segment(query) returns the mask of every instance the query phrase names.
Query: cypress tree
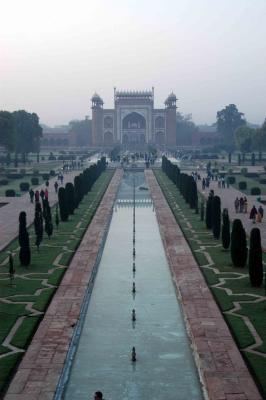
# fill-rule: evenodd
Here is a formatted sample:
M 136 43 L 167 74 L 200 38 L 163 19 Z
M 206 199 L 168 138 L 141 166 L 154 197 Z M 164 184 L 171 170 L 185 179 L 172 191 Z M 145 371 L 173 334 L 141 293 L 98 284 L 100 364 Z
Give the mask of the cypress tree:
M 74 214 L 75 204 L 75 196 L 74 187 L 72 183 L 70 182 L 68 182 L 65 187 L 66 199 L 66 200 L 68 207 L 69 214 L 72 215 Z
M 43 222 L 42 211 L 40 203 L 37 202 L 35 207 L 35 211 L 34 226 L 36 237 L 35 244 L 37 247 L 37 248 L 39 252 L 39 247 L 43 239 Z
M 59 223 L 58 207 L 58 203 L 56 206 L 55 221 L 57 229 L 58 229 Z
M 20 247 L 19 258 L 22 266 L 28 266 L 30 263 L 31 259 L 31 255 L 29 237 L 26 226 L 26 212 L 22 211 L 19 216 L 19 243 Z
M 49 240 L 53 233 L 53 225 L 52 220 L 51 209 L 48 201 L 47 199 L 46 209 L 45 226 L 45 232 L 47 233 Z
M 221 201 L 219 196 L 215 196 L 213 197 L 212 206 L 212 229 L 214 238 L 219 239 L 220 235 L 221 225 Z
M 68 207 L 66 202 L 66 198 L 65 189 L 62 187 L 60 187 L 58 193 L 58 198 L 60 214 L 61 221 L 65 222 L 66 221 L 68 220 Z
M 208 197 L 206 207 L 206 213 L 205 217 L 206 225 L 207 229 L 212 229 L 212 206 L 213 196 L 210 194 Z
M 205 202 L 201 201 L 200 212 L 200 220 L 203 221 L 204 221 L 204 203 Z
M 262 285 L 263 281 L 263 272 L 262 253 L 261 240 L 260 229 L 258 228 L 254 228 L 251 230 L 250 237 L 249 259 L 248 263 L 249 267 L 249 273 L 250 281 L 251 285 L 255 287 L 259 287 Z
M 231 236 L 231 258 L 234 266 L 237 267 L 245 267 L 247 260 L 247 252 L 246 233 L 243 227 L 241 220 L 237 219 L 233 220 L 233 224 Z
M 230 222 L 228 213 L 228 209 L 225 208 L 223 211 L 222 217 L 223 221 L 222 230 L 222 242 L 223 248 L 227 250 L 229 248 L 230 244 Z
M 198 202 L 197 187 L 197 185 L 193 177 L 190 177 L 190 187 L 189 200 L 190 208 L 196 209 L 196 206 Z

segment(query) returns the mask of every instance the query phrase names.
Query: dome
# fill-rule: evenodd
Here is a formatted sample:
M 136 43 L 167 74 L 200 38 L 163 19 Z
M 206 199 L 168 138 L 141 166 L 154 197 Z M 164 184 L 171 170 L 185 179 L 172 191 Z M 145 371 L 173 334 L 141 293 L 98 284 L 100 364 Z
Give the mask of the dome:
M 177 100 L 176 95 L 172 92 L 171 92 L 168 97 L 167 100 L 170 101 L 176 101 Z
M 102 98 L 95 92 L 91 99 L 92 102 L 103 102 Z

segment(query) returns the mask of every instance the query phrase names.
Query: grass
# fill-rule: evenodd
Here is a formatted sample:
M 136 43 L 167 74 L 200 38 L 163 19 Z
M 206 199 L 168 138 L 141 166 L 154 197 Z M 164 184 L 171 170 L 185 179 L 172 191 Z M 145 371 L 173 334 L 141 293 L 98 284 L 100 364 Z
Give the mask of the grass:
M 259 179 L 264 178 L 265 178 L 265 175 L 261 175 L 260 178 L 258 179 L 254 178 L 248 178 L 241 174 L 235 174 L 231 176 L 234 176 L 236 180 L 234 184 L 231 185 L 236 188 L 238 190 L 240 190 L 239 187 L 238 183 L 242 181 L 246 181 L 247 185 L 247 189 L 246 190 L 242 190 L 240 191 L 247 195 L 251 195 L 251 188 L 256 187 L 260 188 L 261 190 L 261 195 L 266 195 L 266 184 L 261 184 L 259 183 Z M 258 197 L 258 195 L 255 196 Z
M 154 170 L 155 175 L 173 213 L 200 267 L 206 281 L 218 305 L 219 306 L 239 348 L 242 349 L 242 353 L 266 399 L 266 358 L 260 357 L 259 352 L 266 353 L 266 301 L 254 302 L 257 298 L 252 295 L 264 296 L 264 288 L 254 288 L 250 285 L 247 267 L 241 269 L 233 267 L 230 257 L 230 252 L 222 249 L 221 242 L 213 238 L 212 234 L 206 229 L 205 221 L 200 221 L 200 216 L 192 212 L 176 187 L 161 170 Z M 244 349 L 254 343 L 254 339 L 243 319 L 242 320 L 241 315 L 248 317 L 262 340 L 262 345 L 256 348 L 258 355 L 251 354 Z M 241 310 L 232 314 L 226 313 L 234 308 L 233 302 L 244 302 L 246 303 L 241 303 Z M 218 283 L 221 278 L 225 279 L 225 283 L 218 286 L 229 289 L 233 292 L 230 294 L 224 290 L 213 286 Z M 210 263 L 202 252 L 208 253 L 213 264 L 210 267 L 216 268 L 216 274 L 212 269 L 204 267 Z M 232 279 L 237 276 L 241 279 Z M 263 256 L 265 263 L 265 253 Z
M 75 250 L 79 244 L 106 190 L 113 175 L 114 171 L 106 170 L 99 178 L 93 186 L 91 191 L 84 198 L 78 209 L 76 209 L 74 215 L 70 217 L 68 222 L 60 222 L 58 231 L 55 227 L 51 240 L 49 240 L 44 233 L 44 239 L 39 252 L 34 245 L 35 239 L 35 235 L 32 227 L 28 230 L 30 235 L 31 249 L 31 264 L 27 268 L 20 266 L 18 255 L 18 241 L 14 240 L 4 251 L 0 252 L 0 297 L 7 299 L 10 303 L 0 303 L 0 354 L 6 353 L 6 356 L 0 360 L 0 397 L 5 387 L 5 383 L 12 375 L 17 363 L 22 356 L 21 353 L 16 355 L 8 355 L 8 349 L 3 346 L 3 342 L 19 317 L 26 316 L 23 322 L 16 332 L 12 340 L 12 345 L 25 350 L 30 342 L 32 336 L 37 328 L 42 316 L 34 316 L 28 311 L 25 308 L 28 302 L 34 303 L 32 306 L 36 311 L 45 312 L 70 262 Z M 14 261 L 16 274 L 12 287 L 9 282 L 7 256 L 11 248 L 15 252 Z M 62 267 L 53 264 L 57 260 Z M 51 288 L 47 286 L 47 284 L 55 286 Z M 18 302 L 25 302 L 25 304 L 18 304 Z M 51 212 L 54 216 L 54 207 Z M 62 254 L 61 258 L 57 257 Z

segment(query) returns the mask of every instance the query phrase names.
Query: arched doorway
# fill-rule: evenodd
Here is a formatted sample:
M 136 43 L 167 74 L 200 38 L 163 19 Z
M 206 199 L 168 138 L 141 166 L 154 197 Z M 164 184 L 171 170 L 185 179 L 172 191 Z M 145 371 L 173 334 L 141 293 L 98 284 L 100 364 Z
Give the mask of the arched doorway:
M 105 131 L 104 138 L 104 145 L 107 146 L 111 146 L 113 143 L 113 136 L 112 132 L 108 131 L 106 133 Z
M 138 113 L 137 112 L 133 112 L 129 114 L 123 119 L 122 128 L 128 130 L 142 129 L 146 129 L 146 121 L 144 117 Z

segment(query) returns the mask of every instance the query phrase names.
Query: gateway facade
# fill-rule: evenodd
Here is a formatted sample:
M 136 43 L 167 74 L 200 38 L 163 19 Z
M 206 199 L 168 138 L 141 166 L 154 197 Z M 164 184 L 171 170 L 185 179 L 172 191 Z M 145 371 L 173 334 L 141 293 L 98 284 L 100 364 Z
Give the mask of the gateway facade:
M 166 108 L 158 109 L 154 109 L 154 88 L 150 91 L 117 91 L 115 87 L 114 92 L 114 109 L 104 109 L 103 105 L 104 103 L 101 97 L 96 93 L 92 98 L 92 145 L 96 147 L 110 147 L 116 144 L 120 144 L 127 148 L 140 148 L 148 144 L 170 147 L 176 146 L 176 97 L 173 92 L 168 96 L 164 104 Z

